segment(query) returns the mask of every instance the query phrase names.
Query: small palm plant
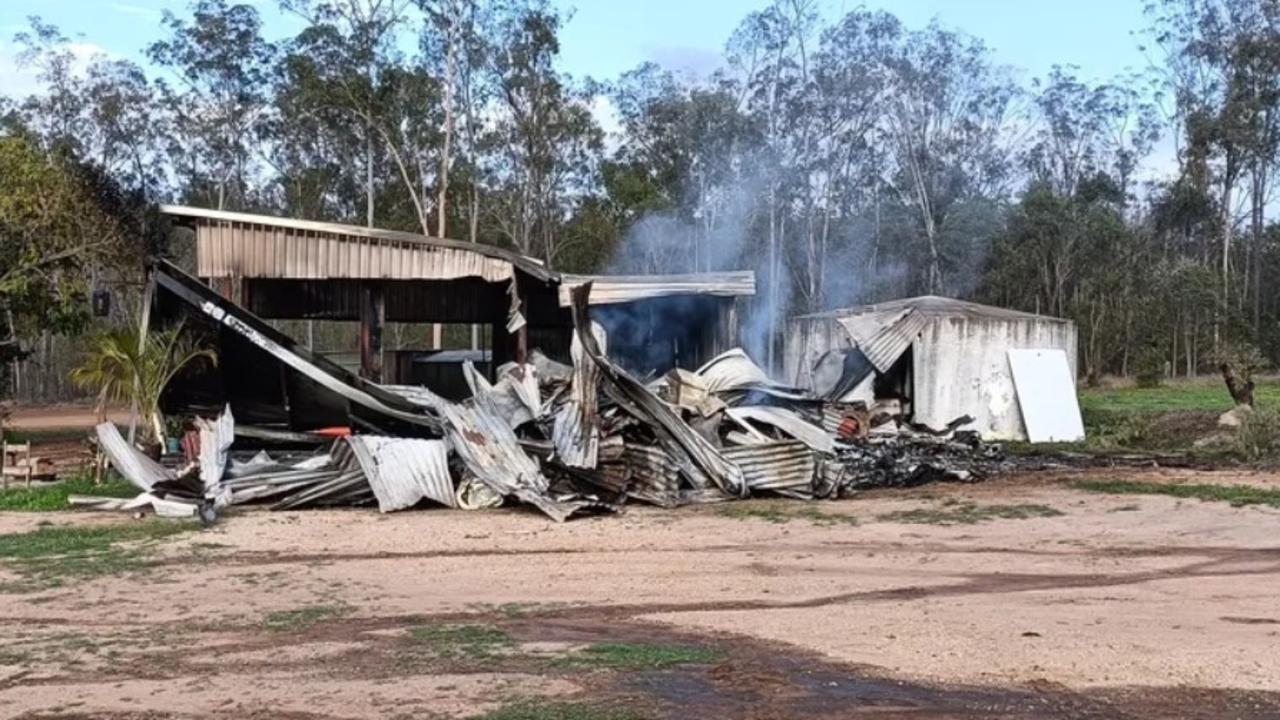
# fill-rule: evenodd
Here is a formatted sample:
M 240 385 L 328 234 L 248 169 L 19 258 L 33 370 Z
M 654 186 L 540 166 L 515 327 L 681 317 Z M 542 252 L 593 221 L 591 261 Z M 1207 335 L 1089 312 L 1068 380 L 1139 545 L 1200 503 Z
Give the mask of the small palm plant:
M 98 389 L 99 413 L 107 402 L 136 402 L 140 416 L 146 419 L 149 434 L 155 443 L 164 443 L 164 431 L 159 407 L 161 396 L 166 386 L 183 368 L 200 358 L 206 358 L 215 366 L 218 358 L 213 350 L 202 345 L 181 327 L 149 333 L 145 345 L 141 343 L 138 330 L 133 327 L 107 329 L 91 339 L 82 363 L 71 371 L 71 379 L 80 387 Z

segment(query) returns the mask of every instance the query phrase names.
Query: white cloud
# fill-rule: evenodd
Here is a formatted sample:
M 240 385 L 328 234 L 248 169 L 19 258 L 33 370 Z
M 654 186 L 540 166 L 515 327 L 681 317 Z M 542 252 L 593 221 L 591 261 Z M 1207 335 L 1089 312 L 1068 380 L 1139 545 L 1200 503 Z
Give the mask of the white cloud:
M 18 62 L 19 48 L 12 43 L 0 43 L 0 94 L 17 99 L 38 92 L 41 88 L 37 68 L 22 65 Z M 83 74 L 93 61 L 98 57 L 115 58 L 120 56 L 95 43 L 83 41 L 70 41 L 61 46 L 72 54 L 73 73 Z

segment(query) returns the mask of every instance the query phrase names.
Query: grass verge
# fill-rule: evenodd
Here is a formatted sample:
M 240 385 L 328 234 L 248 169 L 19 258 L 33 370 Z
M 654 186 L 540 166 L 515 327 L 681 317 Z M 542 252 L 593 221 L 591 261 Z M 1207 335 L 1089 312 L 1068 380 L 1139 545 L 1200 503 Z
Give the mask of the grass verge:
M 345 616 L 351 611 L 349 607 L 342 605 L 314 605 L 287 610 L 275 611 L 267 614 L 264 619 L 264 625 L 270 630 L 278 632 L 295 632 L 307 629 L 324 621 L 336 619 Z
M 154 552 L 160 540 L 198 529 L 197 523 L 157 520 L 132 523 L 89 526 L 59 526 L 43 527 L 31 532 L 0 535 L 0 564 L 20 577 L 19 582 L 6 584 L 5 590 L 27 592 L 61 586 L 72 581 L 147 569 L 156 564 Z
M 429 625 L 416 627 L 409 629 L 409 638 L 417 646 L 426 648 L 436 655 L 446 658 L 463 658 L 473 660 L 487 660 L 499 652 L 512 646 L 513 642 L 507 632 L 495 626 L 474 624 L 460 625 Z
M 805 520 L 821 525 L 831 526 L 839 524 L 857 525 L 858 521 L 855 516 L 847 514 L 824 513 L 815 506 L 794 502 L 766 504 L 748 501 L 721 504 L 714 510 L 719 517 L 744 520 L 761 520 L 776 524 L 785 524 L 795 520 Z
M 557 664 L 562 665 L 632 671 L 657 669 L 686 664 L 703 664 L 720 662 L 725 654 L 715 648 L 647 643 L 626 643 L 614 642 L 595 644 L 577 651 L 558 660 Z
M 1165 495 L 1177 498 L 1216 502 L 1226 502 L 1236 507 L 1259 505 L 1280 508 L 1280 490 L 1241 485 L 1189 484 L 1171 484 L 1109 479 L 1086 479 L 1070 483 L 1073 488 L 1087 491 L 1111 494 Z
M 958 525 L 975 524 L 986 521 L 998 519 L 1024 519 L 1062 516 L 1063 513 L 1049 506 L 1034 504 L 1002 505 L 978 505 L 974 503 L 961 503 L 957 502 L 932 508 L 921 508 L 887 513 L 877 516 L 877 520 L 913 524 Z
M 30 511 L 43 512 L 67 509 L 69 495 L 91 495 L 128 498 L 136 496 L 140 490 L 124 479 L 112 476 L 100 484 L 94 484 L 90 475 L 73 476 L 54 483 L 30 487 L 11 487 L 7 489 L 0 489 L 0 511 Z

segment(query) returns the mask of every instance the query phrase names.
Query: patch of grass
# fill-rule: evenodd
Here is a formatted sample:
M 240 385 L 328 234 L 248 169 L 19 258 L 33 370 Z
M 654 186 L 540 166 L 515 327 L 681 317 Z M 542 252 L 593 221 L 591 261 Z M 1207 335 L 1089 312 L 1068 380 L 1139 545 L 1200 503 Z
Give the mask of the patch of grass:
M 1132 494 L 1163 495 L 1179 498 L 1206 501 L 1226 502 L 1236 507 L 1259 505 L 1280 508 L 1280 490 L 1241 485 L 1189 484 L 1171 484 L 1109 479 L 1087 479 L 1073 482 L 1070 486 L 1081 490 L 1112 494 Z
M 7 489 L 0 489 L 0 511 L 51 511 L 67 509 L 69 495 L 91 495 L 128 498 L 136 496 L 139 492 L 137 488 L 124 479 L 111 475 L 101 484 L 95 485 L 90 475 L 73 476 L 54 483 L 30 487 L 11 487 Z
M 915 524 L 954 525 L 972 524 L 995 519 L 1024 519 L 1062 516 L 1062 512 L 1048 506 L 1035 504 L 1001 505 L 978 505 L 974 503 L 952 502 L 936 508 L 921 508 L 887 513 L 877 516 L 878 520 L 892 522 Z
M 1095 410 L 1116 412 L 1131 411 L 1148 413 L 1178 411 L 1211 411 L 1219 413 L 1231 410 L 1233 403 L 1222 379 L 1214 374 L 1195 379 L 1170 381 L 1158 387 L 1082 388 L 1079 394 L 1082 408 L 1087 412 Z M 1280 378 L 1256 378 L 1255 398 L 1260 406 L 1280 405 Z
M 756 519 L 778 524 L 786 524 L 793 517 L 782 508 L 772 505 L 767 506 L 752 504 L 745 502 L 732 502 L 716 506 L 716 515 L 726 518 L 737 519 Z
M 595 644 L 575 652 L 560 659 L 557 664 L 621 670 L 648 670 L 686 664 L 704 664 L 718 662 L 723 659 L 724 653 L 714 648 L 647 643 L 628 643 L 617 642 Z
M 268 629 L 278 632 L 295 632 L 307 629 L 321 622 L 335 619 L 345 616 L 350 612 L 350 608 L 344 605 L 314 605 L 268 613 L 264 619 L 264 624 Z
M 513 643 L 508 633 L 500 628 L 491 625 L 464 624 L 460 625 L 428 625 L 411 628 L 408 635 L 414 643 L 425 647 L 435 654 L 446 658 L 466 658 L 476 660 L 482 660 L 490 658 L 500 651 L 510 647 Z
M 87 439 L 94 432 L 92 428 L 80 427 L 52 427 L 48 428 L 30 429 L 13 428 L 5 429 L 4 438 L 9 443 L 29 443 L 36 444 L 62 442 Z M 123 429 L 119 424 L 118 428 Z
M 558 702 L 543 700 L 521 700 L 481 715 L 471 716 L 470 720 L 648 720 L 649 716 L 631 709 L 608 705 L 589 704 L 578 702 Z
M 0 535 L 0 563 L 20 577 L 20 582 L 6 584 L 5 591 L 29 592 L 63 585 L 67 582 L 148 569 L 157 563 L 153 555 L 157 541 L 200 528 L 197 523 L 157 520 L 134 523 L 90 526 L 46 526 L 30 532 Z
M 784 504 L 766 504 L 748 501 L 739 501 L 722 504 L 716 507 L 716 514 L 721 517 L 746 520 L 761 520 L 776 524 L 785 524 L 795 520 L 805 520 L 827 526 L 842 524 L 857 525 L 857 517 L 846 514 L 829 514 L 823 512 L 815 506 L 792 502 Z

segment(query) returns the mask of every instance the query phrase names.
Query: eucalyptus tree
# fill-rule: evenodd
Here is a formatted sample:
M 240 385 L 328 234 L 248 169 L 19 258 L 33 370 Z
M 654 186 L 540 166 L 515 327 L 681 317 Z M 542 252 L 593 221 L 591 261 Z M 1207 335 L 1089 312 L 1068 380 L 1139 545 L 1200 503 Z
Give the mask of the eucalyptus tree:
M 494 216 L 501 233 L 522 253 L 542 256 L 549 265 L 554 265 L 561 246 L 558 231 L 568 217 L 573 201 L 594 191 L 604 138 L 587 104 L 593 93 L 556 69 L 562 15 L 545 0 L 513 0 L 498 7 L 495 22 L 496 45 L 490 70 L 500 106 L 495 132 L 500 155 L 495 159 L 496 183 Z
M 423 202 L 422 181 L 415 176 L 420 163 L 402 143 L 397 122 L 403 119 L 392 110 L 403 108 L 406 90 L 398 85 L 410 82 L 402 66 L 406 63 L 396 44 L 405 23 L 410 0 L 281 0 L 281 6 L 306 20 L 308 25 L 288 46 L 295 74 L 307 79 L 306 94 L 297 94 L 300 108 L 309 102 L 312 115 L 326 118 L 335 132 L 357 131 L 362 139 L 366 225 L 374 226 L 378 195 L 377 184 L 380 158 L 388 157 L 403 185 L 403 196 L 411 201 L 416 223 L 424 234 L 429 234 L 429 205 Z M 346 120 L 331 117 L 336 112 L 347 116 Z M 427 112 L 429 108 L 414 108 L 417 113 Z
M 894 29 L 892 21 L 882 29 L 889 47 L 887 59 L 888 99 L 882 125 L 884 140 L 893 162 L 884 180 L 911 213 L 924 250 L 922 288 L 930 294 L 942 294 L 947 288 L 944 279 L 944 237 L 950 213 L 968 201 L 1004 197 L 1010 175 L 1008 139 L 1018 89 L 1003 70 L 994 66 L 988 49 L 980 40 L 932 23 L 923 30 Z M 973 238 L 961 238 L 950 251 L 957 257 L 973 250 Z
M 148 46 L 147 55 L 154 64 L 171 72 L 177 81 L 176 89 L 161 83 L 160 90 L 166 106 L 171 107 L 179 137 L 171 145 L 172 152 L 189 155 L 188 166 L 193 186 L 186 192 L 199 196 L 201 183 L 208 182 L 217 209 L 243 208 L 254 203 L 250 193 L 257 179 L 255 135 L 269 104 L 268 89 L 276 48 L 261 36 L 261 19 L 255 7 L 247 4 L 230 5 L 224 0 L 197 0 L 192 7 L 190 21 L 165 10 L 162 23 L 169 36 Z
M 1149 33 L 1161 55 L 1154 64 L 1173 96 L 1175 117 L 1180 127 L 1180 159 L 1183 175 L 1191 185 L 1212 192 L 1218 209 L 1217 238 L 1204 238 L 1205 259 L 1217 267 L 1219 281 L 1218 318 L 1214 327 L 1214 345 L 1221 344 L 1221 329 L 1234 309 L 1243 310 L 1253 277 L 1254 308 L 1260 308 L 1261 294 L 1260 267 L 1250 274 L 1248 264 L 1261 262 L 1264 215 L 1277 151 L 1278 79 L 1280 72 L 1280 10 L 1272 0 L 1159 0 L 1148 7 L 1152 23 Z M 1246 195 L 1253 240 L 1248 251 L 1240 254 L 1234 244 L 1241 213 L 1241 194 Z M 1241 182 L 1249 175 L 1250 183 L 1242 191 Z M 1261 320 L 1254 309 L 1255 324 Z

